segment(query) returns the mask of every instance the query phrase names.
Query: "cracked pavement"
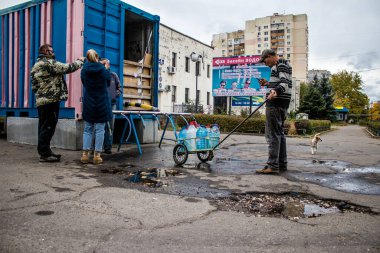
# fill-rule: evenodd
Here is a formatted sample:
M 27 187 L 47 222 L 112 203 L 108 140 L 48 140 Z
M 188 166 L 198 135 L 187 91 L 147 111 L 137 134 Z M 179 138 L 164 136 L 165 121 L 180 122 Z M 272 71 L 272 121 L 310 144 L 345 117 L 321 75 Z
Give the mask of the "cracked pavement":
M 329 178 L 340 175 L 341 171 L 335 164 L 344 164 L 344 169 L 373 168 L 374 172 L 365 174 L 361 179 L 375 187 L 380 185 L 377 175 L 380 164 L 380 139 L 372 138 L 359 126 L 346 126 L 322 135 L 323 140 L 317 155 L 311 156 L 307 138 L 288 138 L 289 171 L 278 176 L 256 175 L 254 171 L 264 165 L 266 158 L 266 144 L 263 136 L 233 135 L 223 143 L 222 148 L 215 152 L 215 158 L 206 167 L 199 167 L 196 155 L 190 155 L 185 168 L 174 167 L 172 156 L 173 143 L 168 142 L 160 149 L 156 145 L 143 145 L 143 156 L 139 156 L 134 145 L 122 146 L 122 152 L 102 157 L 106 160 L 101 166 L 79 164 L 80 151 L 58 150 L 63 156 L 61 163 L 39 163 L 35 146 L 10 143 L 0 138 L 0 153 L 2 158 L 0 162 L 0 252 L 224 252 L 380 252 L 380 215 L 380 195 L 353 192 L 348 189 L 336 189 L 333 184 L 327 185 L 317 181 L 310 181 L 306 175 L 317 174 Z M 322 199 L 334 199 L 371 208 L 373 214 L 353 212 L 334 213 L 312 218 L 303 218 L 296 221 L 272 217 L 261 217 L 245 213 L 219 210 L 212 202 L 213 198 L 248 192 L 278 193 L 291 192 L 302 192 L 314 195 Z M 122 168 L 126 170 L 153 168 L 173 168 L 182 170 L 184 175 L 165 178 L 168 186 L 152 188 L 126 181 L 125 175 L 101 173 L 104 168 Z

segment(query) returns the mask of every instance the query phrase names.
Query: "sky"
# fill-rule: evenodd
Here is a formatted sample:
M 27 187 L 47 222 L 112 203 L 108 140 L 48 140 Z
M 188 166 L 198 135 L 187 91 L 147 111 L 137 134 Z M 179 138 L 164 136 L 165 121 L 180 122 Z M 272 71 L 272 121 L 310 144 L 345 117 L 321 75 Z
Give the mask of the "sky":
M 283 14 L 307 14 L 308 18 L 309 38 L 309 69 L 320 69 L 329 70 L 333 74 L 343 70 L 359 72 L 363 82 L 363 90 L 372 101 L 380 101 L 380 0 L 265 0 L 260 1 L 254 0 L 149 0 L 122 0 L 125 2 L 150 13 L 160 16 L 161 23 L 202 42 L 211 45 L 212 35 L 215 34 L 245 29 L 245 21 L 272 15 L 276 13 Z M 0 9 L 8 6 L 17 2 L 22 2 L 26 0 L 0 0 Z

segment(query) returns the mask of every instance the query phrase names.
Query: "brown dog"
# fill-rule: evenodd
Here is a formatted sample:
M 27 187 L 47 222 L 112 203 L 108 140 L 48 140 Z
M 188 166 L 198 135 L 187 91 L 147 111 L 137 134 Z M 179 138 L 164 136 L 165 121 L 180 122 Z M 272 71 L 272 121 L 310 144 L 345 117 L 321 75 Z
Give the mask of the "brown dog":
M 318 147 L 318 143 L 322 141 L 322 140 L 319 135 L 320 135 L 318 132 L 317 135 L 316 133 L 311 141 L 311 154 L 313 155 L 317 153 Z

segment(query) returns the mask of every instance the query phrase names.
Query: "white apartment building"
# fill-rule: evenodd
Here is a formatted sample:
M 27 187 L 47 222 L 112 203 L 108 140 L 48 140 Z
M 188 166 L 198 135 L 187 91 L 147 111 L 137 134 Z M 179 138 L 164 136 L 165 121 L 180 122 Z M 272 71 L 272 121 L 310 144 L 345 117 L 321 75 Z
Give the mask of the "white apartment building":
M 280 57 L 288 59 L 293 68 L 293 77 L 301 81 L 306 81 L 308 66 L 308 28 L 307 15 L 305 14 L 296 15 L 290 14 L 286 15 L 282 15 L 275 13 L 274 15 L 246 21 L 245 30 L 245 53 L 248 55 L 260 55 L 264 49 L 274 49 Z
M 213 108 L 212 89 L 212 66 L 213 48 L 210 46 L 177 31 L 165 25 L 160 24 L 159 36 L 159 84 L 158 107 L 161 112 L 182 112 L 186 111 L 186 104 L 191 104 L 195 105 L 196 97 L 196 85 L 198 90 L 198 104 L 203 106 L 204 113 L 212 113 Z M 191 60 L 191 53 L 195 53 L 200 56 L 198 63 Z M 197 63 L 199 66 L 199 75 L 196 77 L 196 69 Z
M 213 35 L 212 47 L 215 47 L 214 52 L 214 57 L 245 55 L 261 55 L 262 51 L 266 49 L 274 49 L 280 57 L 288 59 L 293 69 L 293 77 L 301 81 L 306 81 L 307 77 L 308 63 L 308 22 L 306 14 L 295 15 L 291 14 L 283 15 L 276 13 L 274 15 L 245 21 L 245 30 L 240 30 L 232 32 Z
M 214 57 L 227 57 L 243 55 L 261 55 L 263 50 L 268 49 L 274 49 L 280 57 L 289 60 L 293 70 L 293 95 L 289 111 L 293 111 L 297 109 L 299 104 L 299 98 L 300 82 L 307 82 L 308 60 L 308 22 L 306 14 L 295 15 L 291 14 L 284 15 L 276 13 L 272 14 L 274 15 L 245 21 L 245 29 L 232 32 L 217 34 L 213 35 L 212 45 L 214 48 Z M 217 99 L 215 106 L 219 106 L 223 104 L 230 106 L 226 98 L 221 97 Z M 242 108 L 232 107 L 232 111 L 238 113 Z

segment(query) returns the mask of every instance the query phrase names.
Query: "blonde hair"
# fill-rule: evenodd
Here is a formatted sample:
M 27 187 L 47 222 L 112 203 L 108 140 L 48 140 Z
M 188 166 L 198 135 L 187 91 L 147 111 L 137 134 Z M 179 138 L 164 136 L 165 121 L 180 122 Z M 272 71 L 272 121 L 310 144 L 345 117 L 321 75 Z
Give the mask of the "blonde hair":
M 93 49 L 89 49 L 87 52 L 86 56 L 88 60 L 88 61 L 93 62 L 98 62 L 99 58 L 99 56 L 95 50 Z

